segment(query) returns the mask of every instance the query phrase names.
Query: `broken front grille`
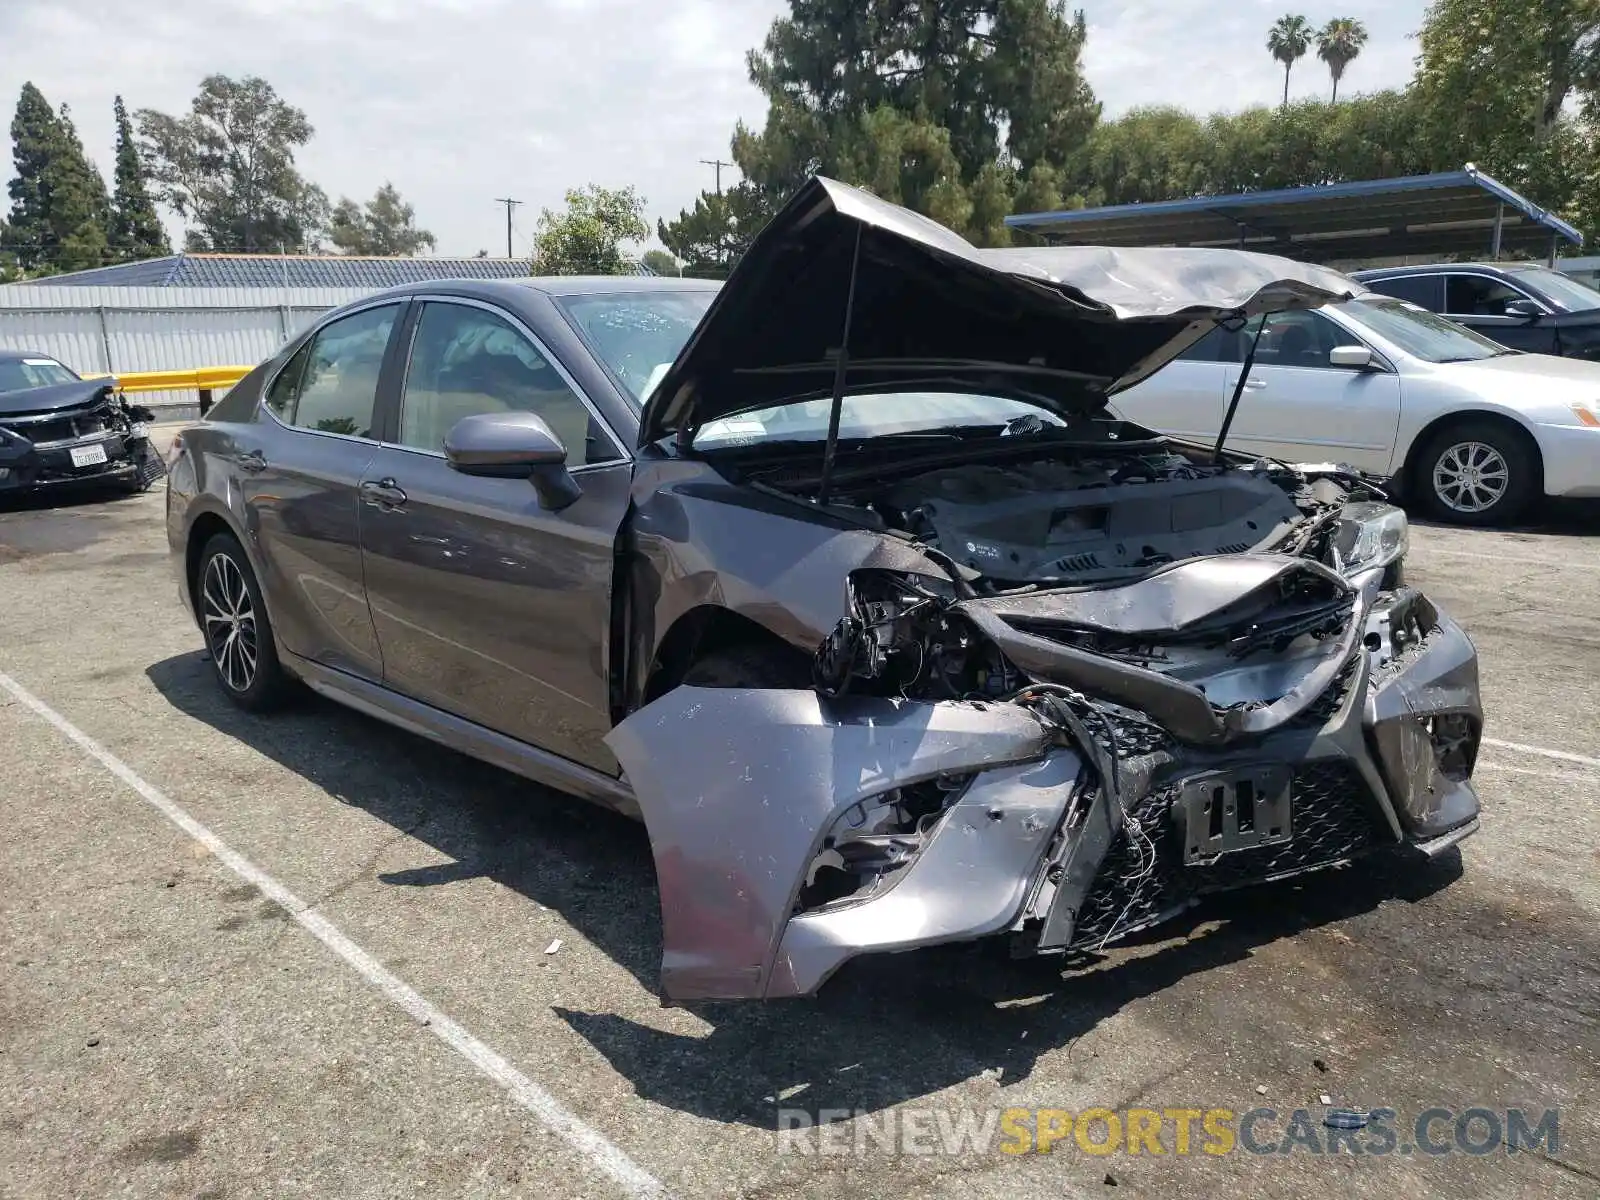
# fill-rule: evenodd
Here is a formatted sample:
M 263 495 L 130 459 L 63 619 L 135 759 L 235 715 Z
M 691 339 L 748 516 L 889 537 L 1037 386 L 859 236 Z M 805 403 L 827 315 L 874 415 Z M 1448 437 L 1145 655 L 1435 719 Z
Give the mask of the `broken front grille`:
M 44 418 L 12 418 L 0 423 L 8 431 L 37 445 L 76 439 L 106 432 L 110 429 L 110 413 L 108 405 L 102 404 L 91 408 L 50 415 Z
M 1301 763 L 1293 768 L 1291 787 L 1291 841 L 1226 853 L 1210 864 L 1186 867 L 1171 813 L 1182 789 L 1174 785 L 1146 797 L 1131 814 L 1139 834 L 1118 833 L 1085 899 L 1072 934 L 1071 949 L 1092 949 L 1155 922 L 1197 896 L 1353 858 L 1378 844 L 1379 836 L 1368 791 L 1354 765 L 1344 759 Z

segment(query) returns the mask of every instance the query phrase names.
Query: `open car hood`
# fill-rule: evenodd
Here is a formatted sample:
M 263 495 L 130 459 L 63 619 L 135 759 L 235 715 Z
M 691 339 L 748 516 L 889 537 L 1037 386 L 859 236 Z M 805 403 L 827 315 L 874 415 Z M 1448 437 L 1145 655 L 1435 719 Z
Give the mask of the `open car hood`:
M 40 414 L 81 407 L 114 390 L 114 381 L 105 379 L 79 380 L 39 387 L 0 392 L 0 416 L 14 416 Z
M 850 322 L 846 392 L 966 390 L 1028 399 L 1063 415 L 1098 411 L 1108 396 L 1144 379 L 1225 319 L 1338 302 L 1365 289 L 1338 272 L 1269 255 L 1220 249 L 1067 247 L 984 250 L 930 219 L 833 180 L 813 176 L 761 231 L 643 407 L 639 445 L 693 432 L 709 421 L 793 400 L 831 395 L 846 318 L 853 261 L 858 263 Z

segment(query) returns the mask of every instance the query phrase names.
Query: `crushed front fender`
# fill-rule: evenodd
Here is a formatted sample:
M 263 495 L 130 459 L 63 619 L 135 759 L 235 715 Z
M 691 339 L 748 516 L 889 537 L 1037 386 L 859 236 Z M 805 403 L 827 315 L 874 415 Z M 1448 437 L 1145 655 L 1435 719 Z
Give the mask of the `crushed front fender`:
M 651 840 L 660 891 L 663 937 L 662 990 L 669 1000 L 750 999 L 810 992 L 852 953 L 914 946 L 995 932 L 1020 910 L 1030 875 L 1061 816 L 1078 769 L 1076 755 L 1056 750 L 1041 723 L 1018 705 L 847 698 L 829 701 L 811 691 L 679 687 L 632 715 L 606 738 L 634 792 Z M 828 832 L 852 806 L 899 788 L 942 777 L 977 774 L 896 882 L 858 904 L 829 908 L 800 924 L 795 918 L 797 897 Z

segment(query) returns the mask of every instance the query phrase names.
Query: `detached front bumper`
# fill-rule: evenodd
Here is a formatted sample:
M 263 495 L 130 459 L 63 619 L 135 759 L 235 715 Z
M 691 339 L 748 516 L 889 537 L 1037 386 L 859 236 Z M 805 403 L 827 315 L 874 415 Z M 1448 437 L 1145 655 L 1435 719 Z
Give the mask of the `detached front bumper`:
M 677 688 L 623 722 L 608 739 L 638 798 L 656 858 L 663 922 L 663 991 L 673 1000 L 767 998 L 811 994 L 854 955 L 1009 934 L 1022 949 L 1042 953 L 1096 948 L 1165 919 L 1207 894 L 1338 865 L 1381 848 L 1408 845 L 1432 855 L 1475 831 L 1479 805 L 1470 780 L 1481 728 L 1476 652 L 1464 632 L 1413 591 L 1381 595 L 1365 615 L 1365 638 L 1324 696 L 1272 732 L 1204 749 L 1149 734 L 1117 738 L 1116 791 L 1103 787 L 1108 750 L 1064 745 L 1025 707 L 1003 702 L 923 702 L 857 698 L 828 701 L 809 691 Z M 809 906 L 803 899 L 808 872 L 840 829 L 874 799 L 945 780 L 956 796 L 903 864 L 865 897 Z

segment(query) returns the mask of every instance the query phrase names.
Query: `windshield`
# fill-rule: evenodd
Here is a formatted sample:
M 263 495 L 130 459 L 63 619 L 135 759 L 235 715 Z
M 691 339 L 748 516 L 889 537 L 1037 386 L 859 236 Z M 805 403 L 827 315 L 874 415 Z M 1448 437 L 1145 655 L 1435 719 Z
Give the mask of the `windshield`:
M 34 358 L 0 360 L 0 392 L 9 392 L 73 382 L 78 378 L 74 372 L 55 360 L 40 357 Z
M 1515 269 L 1514 276 L 1563 311 L 1574 312 L 1592 310 L 1600 307 L 1600 292 L 1591 287 L 1556 270 L 1536 267 Z
M 1036 417 L 1044 425 L 1064 427 L 1064 421 L 1038 406 L 1014 399 L 981 394 L 930 392 L 907 392 L 888 394 L 856 394 L 842 400 L 839 433 L 842 440 L 944 431 L 960 428 L 993 427 L 997 432 L 1022 417 Z M 822 441 L 826 440 L 832 399 L 826 397 L 769 407 L 708 422 L 693 439 L 696 447 L 741 445 L 761 441 Z M 1013 432 L 1025 432 L 1034 427 L 1031 422 Z
M 1476 333 L 1406 301 L 1387 297 L 1372 297 L 1349 301 L 1335 307 L 1413 357 L 1432 363 L 1458 362 L 1485 359 L 1514 352 Z
M 556 303 L 574 324 L 595 353 L 635 402 L 640 404 L 675 359 L 716 295 L 715 288 L 699 290 L 626 292 L 555 297 Z

